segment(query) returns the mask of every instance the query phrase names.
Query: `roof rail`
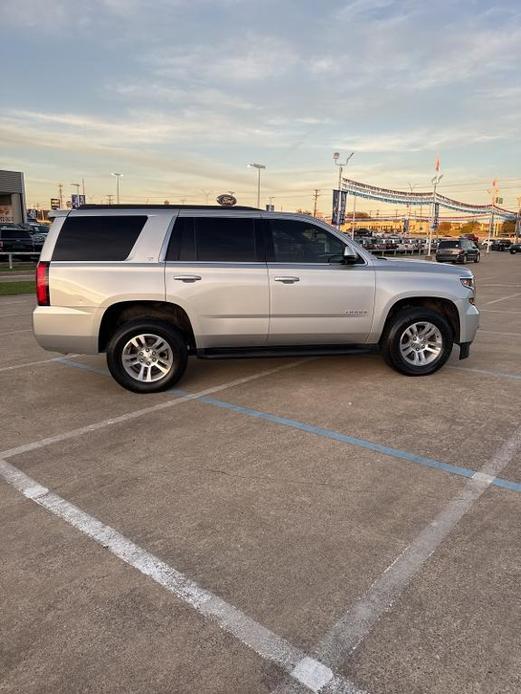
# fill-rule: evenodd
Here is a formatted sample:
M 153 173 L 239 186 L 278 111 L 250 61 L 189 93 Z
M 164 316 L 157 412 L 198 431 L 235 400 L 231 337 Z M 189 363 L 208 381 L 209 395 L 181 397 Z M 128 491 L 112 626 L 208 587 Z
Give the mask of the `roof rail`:
M 260 208 L 245 206 L 233 206 L 227 207 L 219 205 L 200 205 L 196 204 L 188 205 L 180 205 L 148 204 L 115 204 L 111 205 L 103 204 L 84 204 L 75 209 L 86 210 L 92 210 L 99 209 L 103 210 L 108 209 L 176 209 L 201 209 L 229 211 L 232 210 L 251 210 L 260 211 Z

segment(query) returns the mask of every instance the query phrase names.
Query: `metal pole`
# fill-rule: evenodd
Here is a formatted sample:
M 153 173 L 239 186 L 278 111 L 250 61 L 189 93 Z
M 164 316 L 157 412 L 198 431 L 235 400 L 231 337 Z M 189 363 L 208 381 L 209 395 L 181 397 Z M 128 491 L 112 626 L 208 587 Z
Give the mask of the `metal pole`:
M 429 225 L 429 229 L 427 251 L 427 256 L 430 257 L 431 255 L 432 239 L 432 235 L 433 227 L 435 222 L 436 204 L 436 196 L 437 182 L 438 180 L 436 176 L 433 180 L 433 193 L 432 216 L 432 220 Z
M 494 217 L 495 203 L 496 191 L 495 180 L 493 186 L 491 193 L 491 212 L 489 226 L 488 241 L 486 250 L 486 254 L 490 253 L 491 239 L 493 235 L 494 223 Z
M 258 178 L 257 197 L 257 207 L 260 208 L 260 201 L 261 181 L 261 170 L 259 166 L 258 171 Z
M 517 197 L 518 207 L 518 211 L 516 219 L 515 234 L 516 242 L 520 243 L 519 242 L 519 238 L 521 235 L 521 197 Z
M 355 230 L 356 212 L 356 197 L 357 196 L 353 195 L 353 209 L 352 224 L 351 237 L 354 241 Z

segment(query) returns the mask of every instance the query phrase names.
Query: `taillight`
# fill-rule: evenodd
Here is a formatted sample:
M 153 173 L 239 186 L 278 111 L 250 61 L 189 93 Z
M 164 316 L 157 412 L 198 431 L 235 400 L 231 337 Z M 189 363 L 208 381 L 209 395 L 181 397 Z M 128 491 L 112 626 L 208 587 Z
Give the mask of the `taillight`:
M 49 262 L 41 261 L 37 263 L 36 272 L 36 294 L 38 305 L 43 306 L 50 306 L 49 277 Z

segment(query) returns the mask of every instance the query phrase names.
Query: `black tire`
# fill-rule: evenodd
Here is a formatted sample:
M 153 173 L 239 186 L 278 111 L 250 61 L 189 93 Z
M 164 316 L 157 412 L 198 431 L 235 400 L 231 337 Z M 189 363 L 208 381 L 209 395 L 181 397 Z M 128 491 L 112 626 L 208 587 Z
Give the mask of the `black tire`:
M 152 393 L 166 390 L 174 386 L 181 378 L 186 370 L 188 353 L 185 339 L 180 331 L 166 321 L 144 318 L 126 322 L 117 328 L 108 343 L 106 351 L 108 367 L 113 378 L 122 386 L 128 390 L 138 393 Z M 134 377 L 128 373 L 123 365 L 123 350 L 131 338 L 142 334 L 149 334 L 163 339 L 171 350 L 172 364 L 167 374 L 155 381 L 147 382 L 139 380 L 138 376 Z M 160 367 L 154 367 L 156 376 Z
M 517 250 L 515 249 L 511 250 L 510 251 L 511 254 L 516 254 L 517 252 Z
M 387 364 L 400 373 L 410 376 L 422 376 L 432 374 L 443 366 L 451 354 L 454 340 L 453 332 L 451 327 L 443 315 L 431 309 L 418 307 L 418 308 L 405 308 L 395 315 L 387 327 L 381 341 L 381 349 L 383 357 Z M 442 350 L 436 359 L 428 364 L 420 366 L 416 366 L 405 360 L 400 351 L 400 339 L 407 328 L 415 323 L 428 322 L 437 327 L 441 334 L 442 340 Z
M 477 254 L 474 260 L 474 263 L 479 263 L 480 261 L 480 254 Z

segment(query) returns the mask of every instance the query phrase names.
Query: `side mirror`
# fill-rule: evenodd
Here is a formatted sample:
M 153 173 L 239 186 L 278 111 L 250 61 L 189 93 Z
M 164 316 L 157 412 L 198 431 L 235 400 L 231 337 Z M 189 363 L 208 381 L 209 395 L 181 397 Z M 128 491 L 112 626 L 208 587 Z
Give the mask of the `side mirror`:
M 358 254 L 349 246 L 345 246 L 344 250 L 343 257 L 344 264 L 352 264 L 357 262 L 358 258 Z

